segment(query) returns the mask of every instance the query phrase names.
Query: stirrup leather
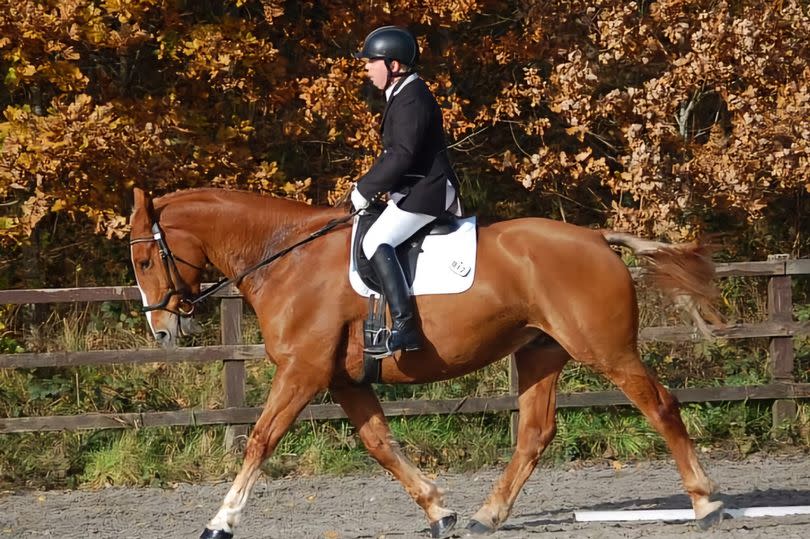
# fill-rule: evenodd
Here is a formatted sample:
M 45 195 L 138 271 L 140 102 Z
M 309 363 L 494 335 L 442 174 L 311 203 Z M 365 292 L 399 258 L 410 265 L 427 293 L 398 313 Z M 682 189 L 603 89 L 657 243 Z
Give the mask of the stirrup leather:
M 372 383 L 379 383 L 381 379 L 381 360 L 391 355 L 387 345 L 390 335 L 390 331 L 386 326 L 386 299 L 384 295 L 377 296 L 371 293 L 368 303 L 368 317 L 363 323 L 364 348 L 363 353 L 363 374 L 359 383 L 363 384 Z

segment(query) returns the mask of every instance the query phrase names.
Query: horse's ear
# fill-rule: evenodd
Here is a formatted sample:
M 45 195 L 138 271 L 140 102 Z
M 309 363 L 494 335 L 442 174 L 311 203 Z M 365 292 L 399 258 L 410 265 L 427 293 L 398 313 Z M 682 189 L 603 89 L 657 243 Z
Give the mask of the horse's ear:
M 154 214 L 154 209 L 152 199 L 147 195 L 145 191 L 138 187 L 134 187 L 134 211 L 136 211 L 141 208 L 142 208 L 146 211 L 148 216 L 152 218 Z

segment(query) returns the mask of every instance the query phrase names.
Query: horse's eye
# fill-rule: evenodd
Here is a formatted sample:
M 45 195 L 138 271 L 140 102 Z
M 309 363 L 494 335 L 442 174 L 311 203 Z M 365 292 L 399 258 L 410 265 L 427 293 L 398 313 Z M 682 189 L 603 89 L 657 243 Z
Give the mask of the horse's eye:
M 152 265 L 152 263 L 151 259 L 147 259 L 140 262 L 139 263 L 141 270 L 145 271 L 149 269 Z

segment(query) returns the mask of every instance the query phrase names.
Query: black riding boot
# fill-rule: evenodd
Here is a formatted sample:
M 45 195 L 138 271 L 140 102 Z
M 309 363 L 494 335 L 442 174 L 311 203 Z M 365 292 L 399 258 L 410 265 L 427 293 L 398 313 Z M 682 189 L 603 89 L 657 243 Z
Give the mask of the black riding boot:
M 405 275 L 392 246 L 387 244 L 380 244 L 376 250 L 370 261 L 380 281 L 385 295 L 387 299 L 392 320 L 391 334 L 387 343 L 388 349 L 392 352 L 398 350 L 415 351 L 420 349 L 422 345 L 422 336 L 414 318 L 412 301 Z

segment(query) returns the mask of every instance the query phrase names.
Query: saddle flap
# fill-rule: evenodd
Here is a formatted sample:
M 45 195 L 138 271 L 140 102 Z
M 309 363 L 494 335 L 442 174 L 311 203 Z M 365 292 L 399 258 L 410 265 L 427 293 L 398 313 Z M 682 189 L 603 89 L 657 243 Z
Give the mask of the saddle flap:
M 370 228 L 380 215 L 384 207 L 377 205 L 372 205 L 369 209 L 358 216 L 355 226 L 352 243 L 352 263 L 364 285 L 379 295 L 382 291 L 382 286 L 370 262 L 363 251 L 362 246 L 363 239 Z M 407 280 L 408 285 L 412 287 L 416 271 L 416 265 L 421 245 L 426 234 L 423 228 L 395 249 L 399 261 Z

